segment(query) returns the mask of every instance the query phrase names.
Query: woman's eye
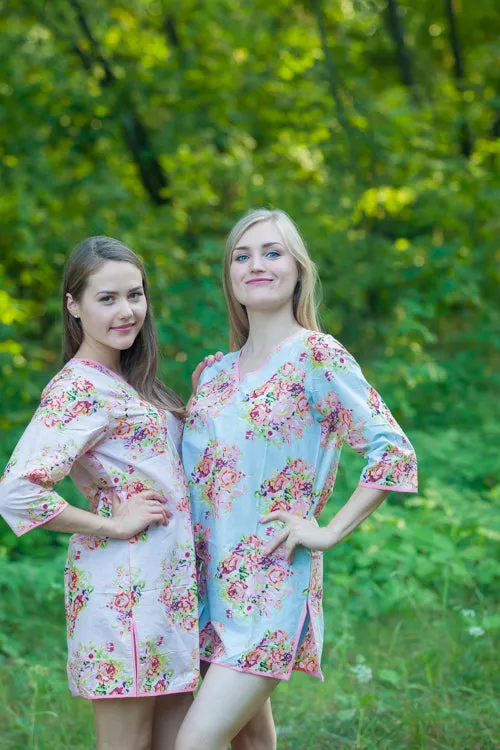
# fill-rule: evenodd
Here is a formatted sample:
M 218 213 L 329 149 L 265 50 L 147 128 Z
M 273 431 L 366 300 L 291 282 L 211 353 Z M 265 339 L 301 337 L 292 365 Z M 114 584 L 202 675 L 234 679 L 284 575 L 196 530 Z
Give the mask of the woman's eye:
M 130 296 L 131 298 L 136 300 L 144 295 L 143 294 L 143 293 L 139 291 L 135 291 L 137 292 L 133 292 Z
M 243 261 L 247 259 L 248 259 L 249 256 L 246 254 L 239 254 L 241 255 L 237 255 L 234 259 L 236 261 Z
M 99 299 L 99 303 L 100 302 L 106 303 L 109 302 L 113 300 L 113 297 L 108 295 L 108 296 L 103 297 Z
M 280 257 L 280 253 L 276 251 L 272 250 L 266 254 L 266 257 L 275 258 Z

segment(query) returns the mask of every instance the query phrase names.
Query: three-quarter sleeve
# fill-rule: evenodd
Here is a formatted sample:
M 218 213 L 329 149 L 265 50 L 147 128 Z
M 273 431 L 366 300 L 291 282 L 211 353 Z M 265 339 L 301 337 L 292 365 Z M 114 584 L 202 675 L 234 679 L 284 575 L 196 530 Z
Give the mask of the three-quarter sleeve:
M 16 447 L 0 481 L 0 513 L 16 535 L 20 536 L 60 514 L 67 507 L 67 503 L 54 489 L 54 485 L 65 477 L 79 457 L 97 443 L 108 429 L 110 414 L 108 405 L 92 382 L 81 376 L 62 378 L 57 376 L 43 391 L 40 405 Z
M 417 465 L 415 452 L 410 442 L 375 389 L 369 385 L 356 361 L 339 342 L 329 335 L 315 334 L 307 339 L 309 359 L 309 394 L 321 425 L 321 445 L 325 450 L 332 444 L 338 449 L 345 442 L 367 460 L 360 479 L 360 486 L 391 491 L 417 492 Z

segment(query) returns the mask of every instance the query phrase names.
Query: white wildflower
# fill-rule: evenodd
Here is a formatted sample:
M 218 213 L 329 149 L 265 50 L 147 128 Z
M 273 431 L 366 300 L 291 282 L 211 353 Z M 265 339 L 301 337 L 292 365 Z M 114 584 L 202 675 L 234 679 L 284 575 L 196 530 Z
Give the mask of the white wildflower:
M 472 609 L 463 609 L 462 608 L 461 613 L 464 617 L 468 617 L 475 618 L 476 616 L 476 611 Z
M 367 683 L 371 681 L 373 676 L 371 668 L 363 664 L 358 664 L 357 666 L 352 668 L 351 670 L 355 676 L 359 683 Z
M 478 626 L 471 626 L 468 631 L 470 635 L 476 638 L 478 638 L 484 635 L 485 631 L 482 627 Z

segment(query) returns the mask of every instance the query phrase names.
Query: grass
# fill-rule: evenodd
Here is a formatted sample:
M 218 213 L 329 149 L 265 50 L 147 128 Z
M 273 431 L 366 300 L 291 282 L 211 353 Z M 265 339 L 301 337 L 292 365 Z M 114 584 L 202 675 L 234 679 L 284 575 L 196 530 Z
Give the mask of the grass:
M 342 630 L 329 637 L 324 659 L 325 685 L 311 685 L 311 680 L 301 675 L 276 692 L 274 702 L 276 719 L 279 727 L 280 750 L 351 748 L 370 750 L 432 750 L 488 750 L 498 746 L 497 739 L 500 735 L 500 717 L 494 688 L 497 668 L 494 646 L 488 634 L 474 637 L 469 630 L 476 618 L 465 618 L 460 611 L 450 610 L 425 617 L 409 611 L 399 618 L 391 617 L 369 622 L 352 621 L 348 614 L 343 619 Z M 329 628 L 336 629 L 331 616 Z
M 327 622 L 323 665 L 326 683 L 295 673 L 290 682 L 281 684 L 273 698 L 280 750 L 329 750 L 347 748 L 370 750 L 494 750 L 500 733 L 500 713 L 495 693 L 496 653 L 493 638 L 499 617 L 487 615 L 484 600 L 466 606 L 477 606 L 477 615 L 463 614 L 460 608 L 444 604 L 437 611 L 412 610 L 368 620 L 329 599 L 326 610 Z M 68 692 L 65 671 L 65 635 L 61 585 L 62 561 L 37 564 L 35 588 L 30 563 L 4 564 L 0 569 L 3 608 L 0 617 L 0 747 L 4 750 L 85 750 L 93 746 L 91 706 L 86 700 L 72 698 Z M 484 632 L 474 636 L 468 630 L 484 626 Z

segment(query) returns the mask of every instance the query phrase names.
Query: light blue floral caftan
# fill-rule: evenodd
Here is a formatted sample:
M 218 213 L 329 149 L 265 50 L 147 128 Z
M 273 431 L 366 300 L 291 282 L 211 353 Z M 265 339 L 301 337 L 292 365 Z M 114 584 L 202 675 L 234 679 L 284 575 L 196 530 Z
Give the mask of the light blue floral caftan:
M 263 557 L 263 548 L 281 524 L 259 524 L 259 517 L 278 508 L 316 521 L 333 489 L 342 445 L 344 441 L 367 459 L 360 481 L 361 486 L 412 493 L 417 490 L 416 461 L 414 450 L 376 391 L 368 384 L 354 358 L 331 336 L 303 329 L 276 347 L 262 367 L 239 382 L 239 352 L 230 353 L 203 372 L 190 417 L 185 427 L 182 448 L 183 462 L 190 488 L 199 575 L 201 658 L 233 669 L 288 680 L 293 668 L 322 678 L 320 663 L 323 638 L 322 593 L 322 554 L 298 547 L 292 564 L 287 563 L 282 549 Z

